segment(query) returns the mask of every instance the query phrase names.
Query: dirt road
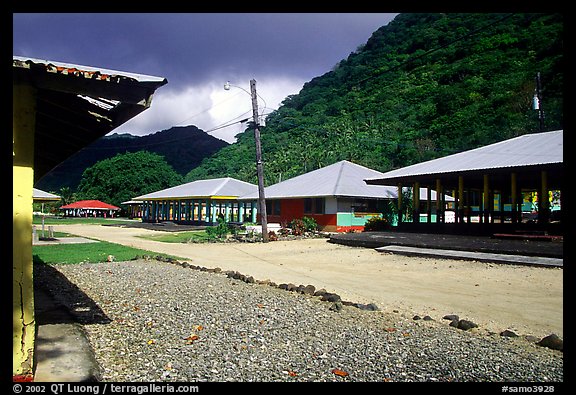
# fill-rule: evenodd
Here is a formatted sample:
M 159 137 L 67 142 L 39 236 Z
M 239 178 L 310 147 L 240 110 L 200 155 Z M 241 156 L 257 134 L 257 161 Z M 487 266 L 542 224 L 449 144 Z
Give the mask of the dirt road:
M 330 243 L 325 239 L 314 239 L 263 243 L 189 244 L 167 243 L 147 240 L 141 236 L 163 233 L 153 230 L 95 225 L 55 225 L 54 230 L 181 257 L 193 264 L 211 268 L 219 267 L 223 270 L 234 270 L 259 280 L 268 279 L 276 283 L 310 284 L 337 293 L 345 300 L 361 303 L 374 303 L 383 311 L 397 310 L 408 317 L 429 315 L 437 321 L 447 314 L 457 314 L 461 317 L 476 322 L 481 328 L 498 333 L 508 328 L 521 335 L 545 336 L 553 332 L 563 338 L 563 268 L 542 268 L 441 259 L 409 257 L 380 253 L 372 249 L 343 246 Z

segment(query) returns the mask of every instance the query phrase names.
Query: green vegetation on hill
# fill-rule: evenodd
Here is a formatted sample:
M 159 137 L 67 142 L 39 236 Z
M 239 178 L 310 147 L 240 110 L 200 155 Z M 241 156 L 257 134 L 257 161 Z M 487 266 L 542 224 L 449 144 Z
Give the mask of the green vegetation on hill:
M 131 153 L 118 154 L 114 157 L 102 160 L 85 170 L 76 194 L 77 200 L 87 200 L 96 198 L 111 204 L 120 207 L 122 202 L 130 200 L 135 197 L 182 184 L 182 176 L 177 173 L 161 155 L 145 151 L 139 151 Z
M 228 143 L 212 136 L 194 126 L 173 127 L 166 130 L 143 136 L 135 136 L 128 134 L 114 134 L 103 137 L 66 160 L 41 179 L 35 186 L 41 190 L 58 192 L 63 188 L 69 188 L 74 192 L 81 181 L 84 170 L 103 160 L 112 158 L 119 154 L 132 153 L 142 151 L 146 151 L 160 155 L 177 173 L 183 176 L 201 163 L 202 159 L 208 157 L 229 144 Z
M 385 171 L 489 144 L 523 134 L 539 131 L 538 112 L 532 109 L 537 73 L 541 74 L 543 106 L 545 113 L 545 130 L 563 129 L 563 17 L 559 14 L 438 14 L 400 14 L 388 25 L 377 30 L 367 42 L 325 74 L 309 81 L 298 94 L 287 97 L 279 108 L 267 117 L 266 126 L 261 128 L 262 143 L 267 185 L 346 159 L 380 171 Z M 190 171 L 185 178 L 186 182 L 207 178 L 230 176 L 256 184 L 255 153 L 253 131 L 249 129 L 239 135 L 236 143 L 225 147 Z

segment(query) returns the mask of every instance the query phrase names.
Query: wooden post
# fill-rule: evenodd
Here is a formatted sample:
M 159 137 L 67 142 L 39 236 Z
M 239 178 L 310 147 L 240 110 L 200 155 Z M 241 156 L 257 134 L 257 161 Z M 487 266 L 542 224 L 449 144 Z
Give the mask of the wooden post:
M 214 223 L 216 222 L 217 214 L 216 205 L 215 205 L 213 200 L 210 200 L 210 214 L 211 212 L 210 218 L 210 222 Z
M 398 214 L 398 218 L 397 221 L 399 226 L 402 222 L 402 183 L 399 183 L 397 189 L 397 193 L 398 197 L 397 202 Z
M 226 201 L 225 204 L 225 221 L 228 222 L 229 222 L 230 218 L 229 219 L 230 213 L 230 204 L 232 204 L 228 201 Z
M 518 222 L 518 218 L 517 211 L 518 213 L 517 191 L 517 177 L 515 172 L 512 172 L 511 175 L 511 215 L 512 223 L 515 224 Z
M 490 205 L 489 200 L 490 196 L 489 189 L 489 175 L 484 173 L 483 178 L 483 216 L 484 220 L 483 221 L 484 224 L 488 224 L 490 220 L 490 212 L 489 207 Z
M 549 216 L 548 208 L 549 204 L 548 199 L 547 173 L 544 169 L 541 173 L 541 190 L 540 195 L 538 198 L 538 223 L 547 223 Z
M 251 222 L 255 223 L 257 218 L 257 213 L 256 211 L 254 202 L 252 202 L 250 203 L 251 209 Z
M 265 243 L 269 241 L 267 226 L 267 212 L 265 199 L 263 167 L 261 147 L 259 126 L 258 117 L 257 92 L 256 91 L 256 82 L 253 78 L 250 83 L 252 102 L 254 127 L 254 131 L 256 146 L 256 158 L 258 182 L 259 204 L 259 209 L 261 217 L 262 231 L 262 241 Z
M 427 206 L 426 210 L 427 214 L 427 223 L 431 223 L 431 215 L 432 211 L 431 206 L 432 208 L 431 203 L 432 189 L 430 185 L 428 185 L 427 188 Z
M 412 206 L 413 212 L 412 214 L 413 218 L 413 222 L 418 224 L 420 221 L 420 192 L 419 194 L 420 187 L 420 183 L 418 182 L 414 182 L 413 187 L 413 191 L 412 200 L 413 208 Z
M 436 179 L 436 191 L 437 195 L 436 200 L 437 207 L 436 218 L 436 223 L 443 223 L 444 219 L 443 214 L 444 208 L 442 205 L 443 200 L 442 197 L 443 194 L 442 189 L 441 181 L 438 177 L 438 179 Z
M 463 222 L 464 214 L 464 189 L 463 176 L 458 176 L 458 212 L 459 222 L 461 223 Z

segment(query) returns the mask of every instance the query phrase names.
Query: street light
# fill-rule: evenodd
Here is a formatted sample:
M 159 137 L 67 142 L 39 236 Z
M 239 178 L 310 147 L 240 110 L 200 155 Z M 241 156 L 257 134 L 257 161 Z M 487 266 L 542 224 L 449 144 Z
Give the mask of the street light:
M 263 165 L 258 118 L 258 109 L 256 87 L 256 82 L 253 78 L 250 82 L 250 87 L 251 93 L 238 86 L 231 85 L 228 80 L 224 85 L 224 89 L 229 90 L 233 86 L 242 90 L 250 95 L 252 100 L 252 104 L 254 128 L 254 132 L 256 147 L 256 160 L 258 181 L 259 203 L 259 210 L 261 214 L 262 230 L 262 238 L 264 243 L 268 242 L 269 240 L 267 228 L 267 214 L 264 189 Z
M 544 112 L 542 106 L 541 87 L 541 83 L 540 72 L 538 72 L 536 78 L 536 86 L 534 95 L 533 100 L 533 109 L 538 110 L 539 126 L 539 132 L 544 132 Z

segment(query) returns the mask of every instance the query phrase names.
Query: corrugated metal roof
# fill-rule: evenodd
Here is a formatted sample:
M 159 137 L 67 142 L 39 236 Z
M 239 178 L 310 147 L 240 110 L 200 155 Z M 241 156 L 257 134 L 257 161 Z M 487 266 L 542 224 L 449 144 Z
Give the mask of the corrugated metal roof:
M 438 174 L 490 169 L 521 167 L 546 164 L 563 163 L 563 130 L 547 132 L 527 134 L 482 147 L 447 156 L 398 169 L 385 173 L 381 176 L 365 178 L 366 182 L 387 180 L 386 179 L 421 175 Z
M 128 205 L 136 204 L 138 205 L 142 204 L 142 201 L 129 200 L 127 201 L 121 202 L 121 204 Z
M 387 187 L 368 185 L 362 180 L 369 177 L 376 177 L 383 174 L 382 173 L 348 161 L 341 161 L 336 163 L 278 183 L 265 188 L 265 197 L 270 199 L 289 198 L 324 197 L 330 196 L 343 197 L 392 199 L 397 197 L 397 189 L 393 187 Z M 257 191 L 249 195 L 242 196 L 241 200 L 258 199 Z
M 13 83 L 15 87 L 28 85 L 35 88 L 34 178 L 35 183 L 58 165 L 81 149 L 118 127 L 150 107 L 153 96 L 157 89 L 167 83 L 166 78 L 42 59 L 18 56 L 13 56 Z M 20 96 L 20 89 L 14 91 Z
M 131 80 L 139 82 L 145 82 L 166 83 L 166 78 L 114 70 L 74 64 L 67 63 L 50 60 L 46 60 L 27 57 L 13 56 L 13 67 L 29 68 L 33 65 L 43 65 L 48 72 L 66 75 L 72 75 L 90 79 L 103 80 L 111 82 L 119 82 L 123 80 Z
M 35 188 L 33 188 L 33 200 L 45 200 L 56 201 L 61 199 L 61 197 L 57 195 Z
M 228 177 L 224 178 L 220 178 L 203 180 L 199 180 L 173 187 L 151 193 L 133 198 L 133 200 L 141 201 L 146 200 L 166 199 L 205 198 L 223 196 L 231 196 L 236 197 L 256 192 L 258 187 L 256 185 Z

